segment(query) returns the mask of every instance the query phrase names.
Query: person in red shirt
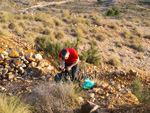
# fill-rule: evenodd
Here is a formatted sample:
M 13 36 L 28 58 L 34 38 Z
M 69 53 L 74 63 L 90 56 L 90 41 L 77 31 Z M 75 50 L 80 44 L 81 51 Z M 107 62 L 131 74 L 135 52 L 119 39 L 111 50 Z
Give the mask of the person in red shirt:
M 66 48 L 62 49 L 59 53 L 59 58 L 63 60 L 61 60 L 62 62 L 61 61 L 62 65 L 62 71 L 66 71 L 69 72 L 72 68 L 72 81 L 75 80 L 77 80 L 77 74 L 79 66 L 79 58 L 77 53 L 75 49 L 71 48 Z

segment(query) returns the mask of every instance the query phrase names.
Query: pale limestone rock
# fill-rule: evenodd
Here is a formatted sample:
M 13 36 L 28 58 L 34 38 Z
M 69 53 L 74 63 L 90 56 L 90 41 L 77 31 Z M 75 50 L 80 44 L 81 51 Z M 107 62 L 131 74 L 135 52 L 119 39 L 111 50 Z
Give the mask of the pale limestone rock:
M 33 53 L 29 53 L 26 57 L 26 59 L 30 62 L 31 62 L 35 61 Z
M 3 61 L 4 59 L 4 55 L 0 53 L 0 60 Z
M 38 62 L 39 62 L 43 59 L 41 54 L 35 54 L 35 61 Z
M 83 104 L 84 103 L 84 99 L 82 97 L 78 97 L 77 99 L 76 97 L 76 101 L 79 103 L 77 104 Z
M 41 60 L 38 65 L 38 67 L 42 68 L 45 67 L 49 66 L 48 62 L 45 60 Z

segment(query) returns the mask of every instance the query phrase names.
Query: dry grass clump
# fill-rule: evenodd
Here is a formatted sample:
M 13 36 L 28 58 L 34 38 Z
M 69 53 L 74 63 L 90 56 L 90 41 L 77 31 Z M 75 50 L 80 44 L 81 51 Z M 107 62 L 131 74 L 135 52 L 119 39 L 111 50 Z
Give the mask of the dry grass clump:
M 68 18 L 70 15 L 70 11 L 68 10 L 63 10 L 62 15 L 63 18 Z
M 150 34 L 148 35 L 143 36 L 144 38 L 149 39 L 150 39 Z
M 116 46 L 121 48 L 123 46 L 121 42 L 119 41 L 117 41 L 115 42 Z
M 22 20 L 18 22 L 18 25 L 23 28 L 27 27 L 26 26 L 26 25 L 25 21 Z
M 128 30 L 126 30 L 123 34 L 124 38 L 129 39 L 131 36 L 131 32 Z
M 96 27 L 92 27 L 94 28 L 90 31 L 95 34 L 96 33 L 98 33 L 99 29 Z
M 54 21 L 57 27 L 58 26 L 63 26 L 64 24 L 64 22 L 57 17 L 54 19 Z
M 110 64 L 114 66 L 120 66 L 120 60 L 116 57 L 115 56 L 111 58 L 108 62 Z
M 84 37 L 86 35 L 84 34 L 82 29 L 78 27 L 73 28 L 72 30 L 75 34 L 75 36 L 80 37 Z
M 48 27 L 44 29 L 42 33 L 46 35 L 52 34 L 50 33 L 52 32 L 50 28 L 49 29 Z
M 83 32 L 83 33 L 87 34 L 88 33 L 88 29 L 86 25 L 81 23 L 78 24 L 78 28 L 80 28 Z
M 26 31 L 25 33 L 24 31 L 24 36 L 27 41 L 33 44 L 34 44 L 34 38 L 36 37 L 34 32 L 30 31 Z
M 50 18 L 46 19 L 45 19 L 43 23 L 44 26 L 47 27 L 54 28 L 55 26 L 55 22 Z
M 146 20 L 145 19 L 144 24 L 148 27 L 150 27 L 150 21 Z
M 141 23 L 141 20 L 137 18 L 133 18 L 132 21 L 133 22 L 137 23 Z
M 10 32 L 6 29 L 0 29 L 0 34 L 1 36 L 10 37 L 11 36 Z
M 35 25 L 32 29 L 32 31 L 39 33 L 44 30 L 44 27 L 42 23 L 40 22 L 38 22 L 36 27 Z
M 119 29 L 118 28 L 118 25 L 115 23 L 113 23 L 110 27 L 115 30 Z
M 65 33 L 62 31 L 58 31 L 56 32 L 55 30 L 54 34 L 56 39 L 63 39 L 65 37 Z
M 15 30 L 17 34 L 18 35 L 22 35 L 24 32 L 23 28 L 18 26 L 18 24 L 15 28 Z
M 34 19 L 35 17 L 35 21 L 44 21 L 46 19 L 52 17 L 50 15 L 40 12 L 38 13 L 36 13 Z
M 99 18 L 95 20 L 94 19 L 93 24 L 94 24 L 98 26 L 101 26 L 102 24 L 102 20 Z
M 62 83 L 53 84 L 50 82 L 46 82 L 42 84 L 39 84 L 41 85 L 35 87 L 33 91 L 33 94 L 30 96 L 32 100 L 32 102 L 35 106 L 35 112 L 38 113 L 71 113 L 75 111 L 73 110 L 77 107 L 77 103 L 75 99 L 77 98 L 77 93 L 75 93 L 75 88 L 73 84 L 72 83 L 68 84 L 60 84 Z
M 140 30 L 136 27 L 134 30 L 136 32 L 134 32 L 138 37 L 142 37 L 142 34 Z
M 96 37 L 97 40 L 101 41 L 105 41 L 106 39 L 106 35 L 103 33 L 99 33 Z
M 13 96 L 8 97 L 4 95 L 0 95 L 0 113 L 31 113 L 30 109 L 29 111 L 30 107 L 30 106 L 25 104 L 18 99 L 17 97 L 13 97 Z
M 85 19 L 82 17 L 73 17 L 72 19 L 71 17 L 70 24 L 76 25 L 74 24 L 85 23 Z
M 34 15 L 25 14 L 25 15 L 23 15 L 22 19 L 26 19 L 26 20 L 35 20 L 35 18 Z M 38 15 L 37 16 L 38 16 Z M 40 16 L 40 15 L 39 16 Z M 40 17 L 39 17 L 40 18 Z M 41 18 L 42 18 L 42 17 Z M 37 18 L 36 18 L 37 19 Z

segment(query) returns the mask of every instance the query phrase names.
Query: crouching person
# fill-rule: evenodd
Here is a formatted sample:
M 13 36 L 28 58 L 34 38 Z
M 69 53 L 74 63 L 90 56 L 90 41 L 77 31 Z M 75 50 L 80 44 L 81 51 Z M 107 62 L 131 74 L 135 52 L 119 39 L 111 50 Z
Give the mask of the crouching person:
M 75 49 L 71 48 L 66 48 L 62 49 L 59 53 L 59 58 L 60 58 L 62 62 L 61 61 L 62 65 L 62 71 L 68 72 L 72 70 L 72 81 L 77 80 L 77 76 L 79 65 L 79 58 L 77 53 Z

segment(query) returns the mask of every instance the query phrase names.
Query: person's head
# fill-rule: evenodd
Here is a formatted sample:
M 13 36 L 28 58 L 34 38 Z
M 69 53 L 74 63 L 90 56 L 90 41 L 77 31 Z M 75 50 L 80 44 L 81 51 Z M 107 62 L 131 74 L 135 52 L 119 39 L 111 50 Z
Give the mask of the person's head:
M 68 59 L 69 55 L 69 51 L 67 49 L 63 49 L 61 52 L 62 59 Z

